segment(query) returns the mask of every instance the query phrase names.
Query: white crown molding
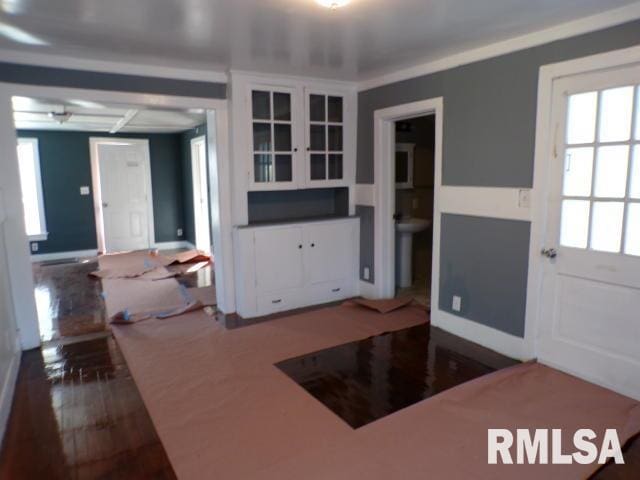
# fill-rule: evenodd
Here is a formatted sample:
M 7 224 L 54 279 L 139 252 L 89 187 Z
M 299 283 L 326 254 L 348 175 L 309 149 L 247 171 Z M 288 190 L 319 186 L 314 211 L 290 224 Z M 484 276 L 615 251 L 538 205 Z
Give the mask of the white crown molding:
M 463 65 L 556 41 L 622 24 L 640 18 L 640 2 L 619 8 L 571 21 L 552 27 L 509 39 L 451 55 L 439 59 L 431 60 L 392 72 L 371 77 L 358 83 L 358 90 L 363 91 L 389 84 L 446 70 Z
M 212 69 L 202 69 L 175 67 L 137 63 L 98 60 L 79 58 L 67 55 L 47 54 L 5 49 L 0 49 L 0 62 L 5 62 L 25 65 L 68 69 L 115 74 L 123 74 L 182 80 L 227 83 L 227 75 L 225 71 Z
M 276 74 L 248 70 L 236 69 L 229 69 L 229 79 L 243 79 L 249 81 L 259 82 L 261 81 L 265 82 L 272 81 L 278 82 L 279 85 L 289 85 L 294 86 L 303 83 L 307 86 L 333 86 L 341 88 L 357 89 L 359 85 L 358 82 L 327 78 L 312 77 L 282 73 Z

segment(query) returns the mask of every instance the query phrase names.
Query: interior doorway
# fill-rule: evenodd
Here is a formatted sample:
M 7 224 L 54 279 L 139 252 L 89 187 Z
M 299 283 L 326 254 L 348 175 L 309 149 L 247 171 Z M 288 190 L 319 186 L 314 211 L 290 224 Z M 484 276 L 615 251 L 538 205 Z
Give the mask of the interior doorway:
M 148 140 L 120 138 L 94 138 L 90 140 L 92 183 L 98 245 L 99 252 L 103 253 L 150 248 L 155 244 L 150 156 Z
M 410 296 L 423 305 L 430 307 L 431 278 L 432 268 L 435 152 L 435 115 L 431 114 L 402 120 L 395 122 L 395 212 L 394 210 L 396 292 L 397 296 Z
M 196 248 L 209 254 L 212 252 L 211 239 L 208 184 L 207 165 L 206 138 L 204 135 L 191 139 L 191 160 L 193 193 L 195 240 Z
M 441 192 L 442 165 L 443 99 L 439 97 L 390 107 L 374 111 L 374 173 L 376 184 L 374 207 L 374 271 L 375 285 L 370 294 L 380 298 L 389 298 L 397 295 L 397 255 L 396 242 L 400 241 L 397 237 L 398 209 L 396 194 L 396 183 L 407 184 L 406 178 L 396 182 L 396 138 L 399 144 L 415 143 L 401 136 L 397 137 L 397 123 L 420 117 L 430 117 L 431 130 L 433 137 L 433 165 L 431 169 L 433 180 L 424 178 L 425 193 L 430 199 L 418 204 L 425 217 L 431 212 L 431 221 L 428 227 L 412 225 L 410 220 L 407 227 L 410 231 L 417 228 L 432 238 L 430 269 L 428 284 L 430 288 L 425 294 L 428 306 L 437 313 L 437 303 L 439 294 L 440 264 L 439 260 L 440 248 L 440 217 L 439 200 Z M 413 212 L 413 200 L 409 200 L 409 218 L 415 213 L 415 217 L 428 222 L 427 218 L 419 218 L 418 211 Z M 415 150 L 404 145 L 404 152 L 407 148 L 415 154 Z M 427 194 L 426 185 L 433 191 Z

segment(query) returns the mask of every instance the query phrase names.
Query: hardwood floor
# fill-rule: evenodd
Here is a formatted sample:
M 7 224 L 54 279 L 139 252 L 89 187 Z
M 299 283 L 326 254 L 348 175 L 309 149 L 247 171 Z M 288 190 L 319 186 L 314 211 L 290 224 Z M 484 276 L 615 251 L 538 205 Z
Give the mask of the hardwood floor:
M 23 353 L 12 410 L 0 458 L 0 478 L 9 480 L 34 479 L 60 480 L 105 479 L 174 479 L 175 475 L 128 369 L 113 339 L 102 338 L 89 341 L 60 345 L 52 345 Z
M 276 366 L 353 428 L 358 428 L 462 383 L 518 362 L 454 336 L 438 328 L 425 324 L 333 347 L 280 362 Z
M 11 413 L 0 457 L 0 479 L 15 480 L 30 479 L 173 479 L 175 475 L 124 360 L 106 325 L 100 294 L 100 283 L 85 276 L 96 264 L 79 264 L 35 266 L 37 288 L 47 292 L 46 309 L 52 337 L 62 340 L 45 344 L 42 349 L 24 352 Z M 411 332 L 388 334 L 381 339 L 368 339 L 282 362 L 293 378 L 301 379 L 311 393 L 332 408 L 346 411 L 347 421 L 355 426 L 366 423 L 474 376 L 513 363 L 509 359 L 435 328 L 423 327 Z M 591 478 L 599 480 L 628 480 L 640 478 L 640 438 L 635 438 L 624 450 L 625 465 L 607 465 Z M 219 314 L 217 318 L 228 328 L 239 328 L 287 315 L 281 314 L 248 321 L 236 316 Z M 211 282 L 211 269 L 179 279 L 188 286 L 205 286 Z M 79 342 L 91 334 L 102 337 Z

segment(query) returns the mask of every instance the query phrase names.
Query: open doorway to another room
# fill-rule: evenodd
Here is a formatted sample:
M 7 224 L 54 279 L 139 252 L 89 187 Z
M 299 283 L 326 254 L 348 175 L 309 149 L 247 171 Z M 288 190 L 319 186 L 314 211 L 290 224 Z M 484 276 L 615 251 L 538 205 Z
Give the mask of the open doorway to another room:
M 211 240 L 209 202 L 208 177 L 206 143 L 206 135 L 201 135 L 190 140 L 191 163 L 192 175 L 194 222 L 195 244 L 197 249 L 203 251 L 208 254 L 212 252 Z
M 210 205 L 206 134 L 206 111 L 202 109 L 170 109 L 72 99 L 38 98 L 16 96 L 12 98 L 14 122 L 18 139 L 18 159 L 26 227 L 32 258 L 36 302 L 41 341 L 75 340 L 109 332 L 101 294 L 100 281 L 89 278 L 88 274 L 98 269 L 97 255 L 124 251 L 156 249 L 166 254 L 194 248 L 197 242 L 202 242 L 201 249 L 211 254 Z M 189 286 L 209 286 L 213 284 L 213 267 L 209 265 L 181 276 L 179 280 Z M 204 235 L 197 237 L 193 226 L 206 223 Z M 197 199 L 192 189 L 197 179 Z
M 415 300 L 429 308 L 431 295 L 434 203 L 435 141 L 435 115 L 426 115 L 395 122 L 395 234 L 396 292 L 398 296 L 412 296 Z

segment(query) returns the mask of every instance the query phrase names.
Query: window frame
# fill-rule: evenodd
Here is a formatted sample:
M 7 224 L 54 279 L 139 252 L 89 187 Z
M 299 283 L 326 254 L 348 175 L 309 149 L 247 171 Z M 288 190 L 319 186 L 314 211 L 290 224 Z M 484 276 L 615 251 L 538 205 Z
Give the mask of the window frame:
M 33 152 L 35 178 L 36 184 L 36 190 L 38 209 L 40 228 L 40 232 L 36 234 L 27 235 L 30 242 L 33 241 L 46 241 L 48 238 L 48 232 L 46 222 L 43 187 L 41 171 L 41 163 L 39 151 L 39 140 L 35 137 L 18 137 L 17 141 L 16 148 L 21 144 L 26 144 L 30 145 Z M 18 163 L 20 164 L 19 152 L 18 155 Z M 20 165 L 18 165 L 19 173 L 20 171 Z

